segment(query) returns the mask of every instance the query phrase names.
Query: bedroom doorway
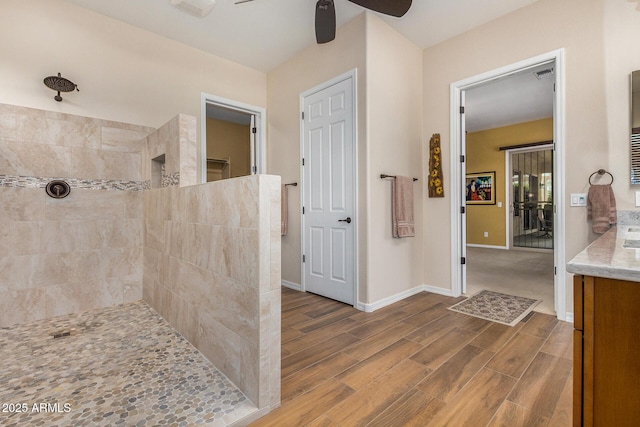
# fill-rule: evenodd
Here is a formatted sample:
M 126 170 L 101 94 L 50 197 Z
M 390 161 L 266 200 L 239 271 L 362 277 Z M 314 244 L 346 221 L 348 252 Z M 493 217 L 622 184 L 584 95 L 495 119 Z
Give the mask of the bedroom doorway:
M 497 163 L 489 170 L 476 165 L 469 170 L 467 163 L 472 156 L 467 157 L 466 131 L 470 123 L 466 116 L 471 114 L 472 108 L 468 102 L 469 93 L 475 89 L 505 83 L 517 75 L 537 70 L 554 75 L 547 105 L 552 110 L 549 119 L 552 123 L 552 155 L 554 168 L 551 185 L 552 189 L 553 233 L 550 232 L 554 250 L 552 254 L 544 253 L 551 261 L 544 270 L 551 284 L 548 305 L 560 320 L 567 320 L 563 230 L 564 207 L 562 203 L 564 191 L 563 159 L 564 155 L 563 141 L 564 137 L 564 87 L 563 50 L 561 49 L 504 67 L 451 84 L 451 148 L 452 192 L 451 215 L 459 218 L 452 229 L 452 290 L 453 297 L 468 293 L 467 284 L 469 272 L 475 260 L 486 266 L 491 275 L 502 268 L 512 270 L 513 277 L 522 278 L 539 276 L 534 272 L 516 271 L 518 266 L 523 266 L 522 260 L 504 259 L 503 255 L 518 253 L 522 256 L 530 256 L 525 250 L 515 251 L 509 237 L 512 212 L 506 184 L 511 178 L 508 156 L 502 153 L 502 166 Z M 492 217 L 502 222 L 502 242 L 490 245 L 468 244 L 468 238 L 474 233 L 473 229 L 467 229 L 469 207 L 466 202 L 465 185 L 466 173 L 496 171 L 501 168 L 503 176 L 496 175 L 495 189 L 502 189 L 502 200 L 497 197 L 493 206 L 496 210 Z M 495 283 L 508 283 L 512 279 L 486 276 Z M 516 123 L 537 119 L 529 114 Z M 525 105 L 530 97 L 520 94 L 519 99 Z M 497 267 L 491 267 L 487 261 L 498 262 Z M 485 151 L 489 156 L 496 151 Z M 536 184 L 539 189 L 540 181 L 539 176 Z M 540 138 L 529 142 L 540 142 Z

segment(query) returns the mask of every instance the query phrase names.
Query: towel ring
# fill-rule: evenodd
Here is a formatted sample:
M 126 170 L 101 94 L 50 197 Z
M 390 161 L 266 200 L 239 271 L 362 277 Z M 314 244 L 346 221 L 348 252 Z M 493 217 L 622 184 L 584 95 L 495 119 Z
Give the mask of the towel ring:
M 599 169 L 599 170 L 591 174 L 588 181 L 590 185 L 594 185 L 591 181 L 592 177 L 597 174 L 600 175 L 608 174 L 611 178 L 611 181 L 609 185 L 613 183 L 614 179 L 613 175 L 609 172 L 603 169 Z

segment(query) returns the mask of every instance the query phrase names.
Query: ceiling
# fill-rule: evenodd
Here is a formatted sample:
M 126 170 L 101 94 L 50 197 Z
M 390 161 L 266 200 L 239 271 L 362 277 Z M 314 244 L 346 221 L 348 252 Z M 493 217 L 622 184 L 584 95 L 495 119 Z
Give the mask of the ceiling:
M 170 0 L 65 0 L 67 1 L 216 55 L 261 71 L 268 72 L 301 50 L 315 42 L 314 21 L 316 0 L 255 0 L 247 3 L 235 4 L 236 0 L 217 0 L 213 9 L 207 16 L 200 18 L 188 14 L 171 5 Z M 419 47 L 426 48 L 518 9 L 533 3 L 538 0 L 414 0 L 410 9 L 403 18 L 391 17 L 373 12 Z M 338 28 L 365 10 L 361 7 L 346 0 L 335 0 L 335 4 Z
M 265 72 L 270 71 L 305 48 L 315 43 L 314 18 L 316 0 L 257 0 L 235 5 L 236 0 L 218 0 L 210 13 L 202 18 L 188 14 L 171 5 L 170 0 L 66 0 L 66 1 L 232 61 Z M 533 3 L 538 0 L 415 0 L 404 18 L 396 18 L 372 12 L 419 47 L 427 48 Z M 544 85 L 529 73 L 498 80 L 469 91 L 467 99 L 467 130 L 472 131 L 539 118 L 541 114 L 551 115 L 550 93 L 547 97 L 538 94 Z M 346 0 L 335 0 L 338 28 L 365 10 L 361 7 Z
M 467 132 L 473 132 L 551 117 L 553 116 L 553 101 L 555 78 L 555 70 L 553 62 L 540 65 L 481 84 L 465 91 L 465 123 Z M 538 78 L 536 74 L 542 74 Z

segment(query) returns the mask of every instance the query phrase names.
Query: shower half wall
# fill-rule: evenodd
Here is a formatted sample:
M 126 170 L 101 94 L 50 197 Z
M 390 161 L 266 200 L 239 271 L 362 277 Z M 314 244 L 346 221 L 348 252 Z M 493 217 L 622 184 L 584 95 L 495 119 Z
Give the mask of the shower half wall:
M 254 403 L 262 415 L 280 403 L 280 177 L 260 175 L 200 185 L 196 184 L 196 119 L 180 114 L 158 129 L 0 104 L 0 327 L 144 299 L 222 371 Z M 62 200 L 48 197 L 43 186 L 53 178 L 66 180 L 72 185 L 71 194 Z

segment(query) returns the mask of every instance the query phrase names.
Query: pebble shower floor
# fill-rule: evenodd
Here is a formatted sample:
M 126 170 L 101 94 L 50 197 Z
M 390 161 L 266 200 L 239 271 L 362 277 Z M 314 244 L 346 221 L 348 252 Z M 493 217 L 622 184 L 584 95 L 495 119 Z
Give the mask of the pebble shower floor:
M 0 426 L 8 427 L 37 426 L 55 427 L 80 426 L 227 426 L 255 411 L 255 406 L 195 348 L 144 302 L 138 302 L 0 329 Z

